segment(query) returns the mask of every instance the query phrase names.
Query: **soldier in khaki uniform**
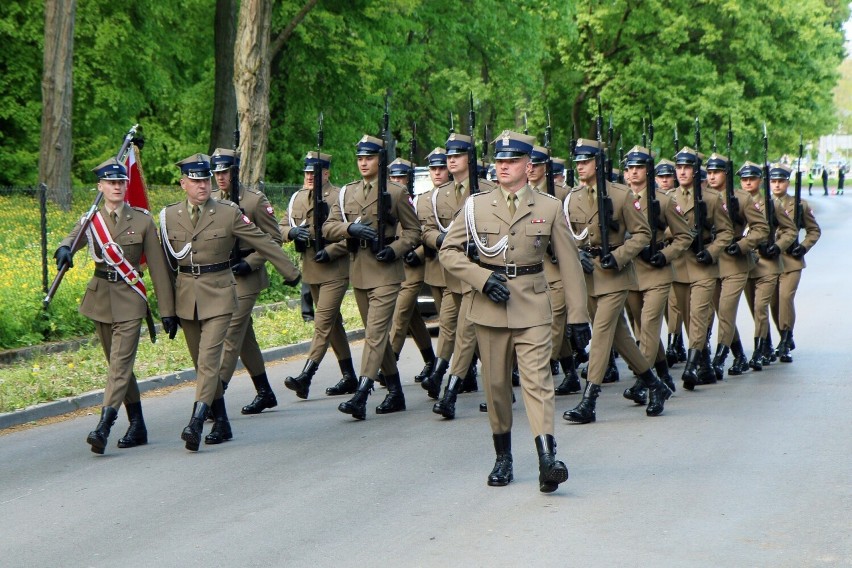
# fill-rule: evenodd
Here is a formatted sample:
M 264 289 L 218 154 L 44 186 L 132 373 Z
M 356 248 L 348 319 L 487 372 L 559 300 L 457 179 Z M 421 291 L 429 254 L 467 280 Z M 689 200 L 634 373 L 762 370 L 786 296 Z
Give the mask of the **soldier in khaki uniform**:
M 664 349 L 660 340 L 660 331 L 674 275 L 671 263 L 688 249 L 692 241 L 690 229 L 684 218 L 676 210 L 675 201 L 663 192 L 657 192 L 655 187 L 655 196 L 659 206 L 659 215 L 655 220 L 654 235 L 655 249 L 651 250 L 649 243 L 633 261 L 638 283 L 628 294 L 626 302 L 628 313 L 632 315 L 634 333 L 638 339 L 640 349 L 646 360 L 653 365 L 658 376 L 673 392 L 675 384 L 669 373 Z M 649 219 L 647 180 L 647 162 L 652 159 L 650 149 L 635 145 L 626 156 L 626 178 L 634 195 L 638 198 L 643 216 Z M 647 403 L 645 386 L 638 378 L 635 384 L 622 393 L 627 398 L 643 405 Z
M 414 377 L 416 382 L 421 382 L 434 370 L 435 356 L 429 332 L 417 307 L 417 300 L 425 278 L 425 253 L 422 244 L 403 255 L 405 275 L 396 303 L 390 335 L 391 347 L 398 361 L 406 336 L 410 333 L 424 360 L 424 369 Z M 408 160 L 398 158 L 389 165 L 388 173 L 390 180 L 403 186 L 409 192 L 410 200 L 414 206 L 413 188 L 407 188 L 408 176 L 414 167 Z
M 671 194 L 676 202 L 676 209 L 686 220 L 693 232 L 694 238 L 691 252 L 687 252 L 675 261 L 675 278 L 673 286 L 689 339 L 689 348 L 686 364 L 682 375 L 683 387 L 693 391 L 696 385 L 716 383 L 716 377 L 711 367 L 708 340 L 708 330 L 712 322 L 713 312 L 713 299 L 719 276 L 718 258 L 733 240 L 733 228 L 719 195 L 713 191 L 702 192 L 702 200 L 706 209 L 705 226 L 697 228 L 694 189 L 694 168 L 701 158 L 693 148 L 684 147 L 675 155 L 676 174 L 680 187 Z
M 446 237 L 440 252 L 441 260 L 448 272 L 472 286 L 470 307 L 465 316 L 474 323 L 481 354 L 488 412 L 497 458 L 487 485 L 502 486 L 512 481 L 511 429 L 512 425 L 511 384 L 512 357 L 517 352 L 524 401 L 539 456 L 539 486 L 541 492 L 552 492 L 569 477 L 567 467 L 555 458 L 553 380 L 550 372 L 551 334 L 550 325 L 552 314 L 549 289 L 543 271 L 547 246 L 552 246 L 565 285 L 563 289 L 572 330 L 588 339 L 589 329 L 582 274 L 577 252 L 558 199 L 532 190 L 526 182 L 533 138 L 505 130 L 494 143 L 500 189 L 471 197 Z M 469 234 L 479 253 L 478 265 L 467 256 Z
M 257 414 L 278 404 L 267 377 L 263 356 L 255 336 L 251 314 L 258 296 L 269 284 L 266 266 L 266 259 L 241 242 L 239 258 L 231 257 L 231 269 L 234 274 L 237 288 L 237 308 L 232 315 L 222 352 L 222 363 L 219 376 L 225 390 L 232 378 L 239 356 L 249 374 L 256 389 L 256 398 L 242 409 L 242 414 Z M 256 226 L 280 245 L 282 240 L 273 208 L 263 193 L 240 187 L 239 207 Z M 218 147 L 210 158 L 218 191 L 217 200 L 231 200 L 232 170 L 238 158 L 233 150 Z M 209 443 L 222 443 L 217 438 L 222 433 L 218 430 L 209 435 Z
M 754 320 L 754 340 L 755 350 L 749 365 L 752 370 L 759 371 L 769 362 L 767 337 L 769 333 L 768 308 L 777 287 L 778 279 L 783 270 L 783 261 L 781 257 L 781 251 L 787 248 L 794 242 L 796 233 L 793 221 L 783 213 L 783 208 L 778 200 L 774 200 L 775 206 L 775 234 L 769 236 L 775 241 L 771 244 L 767 242 L 760 244 L 757 249 L 759 255 L 755 257 L 756 262 L 749 273 L 744 293 Z M 737 173 L 743 190 L 749 193 L 756 207 L 766 220 L 765 197 L 760 190 L 763 168 L 747 160 Z
M 645 412 L 649 416 L 657 416 L 663 412 L 665 400 L 671 396 L 671 391 L 651 370 L 651 365 L 639 349 L 627 326 L 624 310 L 629 290 L 636 286 L 636 275 L 632 260 L 650 243 L 651 232 L 647 217 L 642 215 L 641 204 L 626 186 L 608 182 L 605 188 L 612 202 L 613 218 L 607 229 L 610 251 L 605 254 L 601 249 L 601 240 L 596 169 L 597 156 L 605 150 L 596 140 L 578 139 L 574 151 L 580 186 L 572 190 L 565 202 L 565 213 L 569 220 L 574 238 L 584 244 L 580 247 L 585 256 L 584 269 L 589 308 L 593 318 L 587 381 L 582 400 L 575 408 L 564 413 L 563 418 L 573 423 L 585 424 L 596 421 L 596 402 L 613 347 L 621 354 L 649 391 L 649 402 Z
M 204 442 L 213 444 L 233 438 L 226 411 L 220 374 L 224 346 L 232 315 L 238 309 L 237 286 L 231 267 L 230 257 L 236 238 L 273 264 L 289 286 L 297 284 L 302 276 L 274 239 L 259 229 L 231 202 L 211 198 L 211 183 L 210 158 L 203 154 L 195 154 L 177 163 L 181 171 L 180 184 L 188 199 L 168 206 L 160 212 L 160 229 L 168 260 L 178 271 L 175 287 L 176 295 L 176 309 L 197 374 L 195 402 L 191 419 L 181 436 L 188 450 L 198 451 L 204 422 L 208 409 L 212 410 L 214 421 L 213 429 Z
M 781 337 L 778 347 L 778 356 L 782 362 L 792 362 L 792 351 L 795 347 L 793 340 L 793 330 L 795 322 L 795 296 L 801 277 L 802 271 L 805 267 L 804 255 L 814 246 L 821 236 L 821 231 L 811 207 L 805 200 L 800 200 L 801 208 L 801 223 L 805 231 L 804 239 L 798 243 L 798 227 L 796 231 L 797 240 L 789 247 L 782 249 L 783 271 L 779 278 L 778 286 L 770 304 L 774 321 Z M 787 194 L 791 169 L 782 164 L 772 164 L 770 171 L 770 186 L 774 197 L 779 199 L 784 215 L 795 222 L 796 208 L 794 196 Z
M 124 403 L 129 422 L 127 433 L 117 442 L 120 449 L 147 444 L 147 432 L 142 413 L 139 389 L 133 368 L 138 347 L 142 319 L 149 314 L 145 288 L 141 281 L 140 259 L 144 253 L 155 288 L 164 328 L 172 340 L 179 326 L 175 316 L 174 297 L 170 275 L 157 234 L 157 230 L 147 210 L 127 205 L 125 199 L 128 178 L 126 167 L 113 158 L 96 167 L 93 171 L 98 177 L 98 191 L 103 194 L 103 203 L 74 251 L 71 247 L 81 228 L 79 221 L 54 254 L 59 270 L 65 265 L 73 268 L 73 254 L 87 243 L 90 255 L 95 262 L 94 276 L 88 285 L 78 312 L 92 320 L 109 366 L 100 421 L 86 439 L 93 453 L 103 454 L 119 408 Z
M 736 206 L 728 202 L 726 190 L 726 170 L 729 158 L 714 152 L 707 160 L 708 180 L 709 187 L 718 194 L 731 221 L 734 237 L 733 242 L 725 248 L 725 253 L 718 258 L 720 278 L 714 297 L 714 303 L 718 316 L 717 348 L 712 364 L 717 380 L 723 380 L 725 360 L 729 351 L 733 353 L 736 365 L 747 361 L 741 341 L 735 337 L 737 308 L 748 278 L 749 271 L 754 264 L 752 253 L 759 245 L 765 242 L 769 229 L 764 217 L 755 206 L 750 194 L 740 189 L 735 191 Z
M 468 311 L 472 292 L 470 286 L 446 270 L 445 275 L 446 286 L 440 315 L 441 325 L 453 330 L 455 338 L 447 341 L 453 346 L 451 359 L 437 358 L 433 373 L 420 384 L 431 398 L 438 398 L 444 374 L 449 367 L 450 375 L 443 397 L 433 407 L 433 412 L 451 420 L 455 415 L 455 404 L 458 393 L 478 391 L 473 363 L 477 346 L 476 334 L 472 323 L 462 316 Z M 432 191 L 431 214 L 423 228 L 423 242 L 439 251 L 449 229 L 456 223 L 458 214 L 465 202 L 475 189 L 470 188 L 470 179 L 468 161 L 468 152 L 474 142 L 469 136 L 451 133 L 445 144 L 448 170 L 454 180 Z M 492 191 L 496 185 L 486 180 L 476 179 L 481 193 Z
M 384 140 L 366 135 L 357 143 L 357 160 L 362 179 L 345 185 L 323 228 L 323 233 L 328 240 L 335 242 L 347 239 L 350 255 L 350 279 L 365 328 L 365 339 L 359 385 L 352 399 L 339 405 L 338 410 L 360 420 L 366 418 L 366 403 L 380 368 L 384 371 L 388 393 L 385 399 L 376 409 L 377 415 L 405 410 L 405 401 L 395 358 L 389 342 L 389 333 L 397 294 L 404 279 L 402 256 L 420 244 L 420 227 L 405 188 L 391 182 L 387 183 L 387 211 L 379 212 L 379 177 L 388 173 L 379 171 L 379 154 L 384 148 Z M 378 227 L 383 225 L 385 244 L 384 248 L 378 249 Z
M 677 363 L 686 361 L 687 356 L 682 337 L 683 320 L 677 305 L 676 295 L 672 286 L 669 294 L 665 318 L 667 322 L 668 338 L 666 352 L 667 363 L 670 368 Z M 675 163 L 664 158 L 659 160 L 655 168 L 655 178 L 658 193 L 668 195 L 676 188 L 675 169 Z M 672 264 L 672 271 L 676 271 Z
M 326 243 L 318 248 L 315 232 L 317 226 L 314 194 L 316 170 L 321 168 L 322 176 L 320 188 L 326 216 L 338 199 L 340 190 L 329 182 L 331 155 L 308 152 L 304 161 L 304 186 L 291 197 L 286 216 L 279 224 L 284 241 L 293 241 L 297 251 L 302 254 L 303 281 L 309 286 L 311 296 L 317 305 L 314 311 L 314 333 L 306 362 L 302 371 L 297 376 L 285 378 L 285 386 L 296 393 L 297 398 L 307 399 L 312 380 L 330 345 L 338 361 L 342 376 L 338 383 L 326 389 L 326 394 L 330 396 L 355 393 L 358 383 L 340 308 L 349 284 L 349 255 L 345 242 Z

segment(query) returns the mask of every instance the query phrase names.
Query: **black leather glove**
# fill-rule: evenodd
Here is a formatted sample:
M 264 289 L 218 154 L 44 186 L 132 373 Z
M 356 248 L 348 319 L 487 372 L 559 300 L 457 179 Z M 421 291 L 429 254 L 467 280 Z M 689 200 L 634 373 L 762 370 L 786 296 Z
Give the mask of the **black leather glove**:
M 438 237 L 436 239 L 436 243 L 437 249 L 440 249 L 445 239 L 446 235 L 445 233 L 440 233 Z
M 764 243 L 758 247 L 758 251 L 761 256 L 767 259 L 774 259 L 778 257 L 780 253 L 780 248 L 775 244 L 768 245 Z
M 386 247 L 377 253 L 376 252 L 375 258 L 380 262 L 386 263 L 390 263 L 396 260 L 396 254 L 392 248 L 388 246 Z
M 791 249 L 790 254 L 793 258 L 800 259 L 807 253 L 807 249 L 802 245 L 800 244 L 795 246 Z
M 331 260 L 329 254 L 324 248 L 316 253 L 314 257 L 314 261 L 318 263 L 329 263 Z
M 610 252 L 601 259 L 600 263 L 602 268 L 607 269 L 617 269 L 618 267 L 617 263 L 614 257 Z
M 55 251 L 54 256 L 56 262 L 57 270 L 61 270 L 63 266 L 67 264 L 68 268 L 73 268 L 73 255 L 69 246 L 61 246 Z
M 298 286 L 301 281 L 302 275 L 301 277 L 301 273 L 294 279 L 296 280 L 289 281 L 285 279 L 284 284 L 288 286 Z
M 411 267 L 417 267 L 423 264 L 421 260 L 414 250 L 411 250 L 404 255 L 403 259 L 406 264 Z
M 362 223 L 351 223 L 346 231 L 353 237 L 366 240 L 373 240 L 377 238 L 377 234 L 376 230 L 370 227 L 371 221 L 367 221 Z
M 245 276 L 249 274 L 253 271 L 252 267 L 243 259 L 232 265 L 231 269 L 233 273 L 238 276 Z
M 589 344 L 591 337 L 591 326 L 587 323 L 568 323 L 566 326 L 566 334 L 572 341 L 576 348 L 582 350 Z
M 741 255 L 741 251 L 739 245 L 736 243 L 732 243 L 726 247 L 725 251 L 728 255 L 735 256 L 739 256 Z
M 579 253 L 580 264 L 585 274 L 591 274 L 594 269 L 594 263 L 589 253 L 585 251 L 581 250 Z
M 650 258 L 649 263 L 653 266 L 659 268 L 665 267 L 668 263 L 668 261 L 663 253 L 658 251 Z
M 650 263 L 652 255 L 650 246 L 647 246 L 642 249 L 638 256 L 643 260 Z
M 701 264 L 708 265 L 712 265 L 714 261 L 711 255 L 707 249 L 705 249 L 700 251 L 700 252 L 696 254 L 696 260 Z
M 172 316 L 162 317 L 162 324 L 164 332 L 167 333 L 170 340 L 174 339 L 180 326 L 179 318 Z
M 506 278 L 503 274 L 492 273 L 488 278 L 483 288 L 483 292 L 493 301 L 497 303 L 505 302 L 509 299 L 510 293 L 509 289 L 502 283 L 506 282 Z
M 310 233 L 308 229 L 302 226 L 292 227 L 288 233 L 288 238 L 292 241 L 301 241 L 307 243 L 310 239 Z

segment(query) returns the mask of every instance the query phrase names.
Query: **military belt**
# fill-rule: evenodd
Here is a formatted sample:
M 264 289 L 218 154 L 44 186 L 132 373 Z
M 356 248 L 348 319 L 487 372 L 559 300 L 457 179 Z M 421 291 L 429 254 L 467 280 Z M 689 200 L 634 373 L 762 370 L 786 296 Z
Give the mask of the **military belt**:
M 594 257 L 600 257 L 602 252 L 601 247 L 597 246 L 583 246 L 579 248 Z M 614 251 L 621 245 L 620 244 L 616 245 L 611 245 L 609 248 L 610 251 Z
M 179 273 L 185 273 L 192 274 L 197 277 L 202 274 L 223 271 L 228 269 L 232 266 L 229 260 L 224 262 L 206 265 L 183 265 L 179 266 Z
M 111 282 L 116 282 L 123 281 L 123 279 L 119 273 L 113 270 L 104 270 L 94 269 L 94 276 Z
M 501 274 L 505 274 L 508 278 L 514 278 L 517 276 L 537 274 L 543 272 L 543 261 L 533 265 L 519 266 L 515 264 L 509 263 L 505 265 L 493 265 L 482 262 L 478 264 L 484 268 Z

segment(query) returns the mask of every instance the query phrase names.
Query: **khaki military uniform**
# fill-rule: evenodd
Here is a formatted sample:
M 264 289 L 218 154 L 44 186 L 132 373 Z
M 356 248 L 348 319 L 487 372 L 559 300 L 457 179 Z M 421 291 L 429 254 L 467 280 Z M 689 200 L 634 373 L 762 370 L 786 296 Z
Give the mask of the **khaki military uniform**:
M 141 321 L 148 313 L 148 303 L 135 291 L 106 263 L 95 261 L 95 275 L 87 286 L 79 310 L 81 314 L 93 320 L 97 334 L 109 366 L 103 405 L 118 409 L 121 405 L 140 402 L 140 393 L 133 369 L 140 336 Z M 160 317 L 171 317 L 175 315 L 174 295 L 170 274 L 154 223 L 148 211 L 124 204 L 117 210 L 115 224 L 103 205 L 100 212 L 113 241 L 121 247 L 125 259 L 141 274 L 140 261 L 144 253 L 156 293 Z M 70 248 L 81 227 L 79 221 L 70 234 L 59 244 Z M 74 253 L 90 241 L 87 233 L 79 242 Z M 89 248 L 102 259 L 102 251 L 93 249 L 98 245 L 92 242 Z
M 209 405 L 223 394 L 220 373 L 225 339 L 230 325 L 231 317 L 238 307 L 237 284 L 228 264 L 235 238 L 239 238 L 242 246 L 254 249 L 258 255 L 272 263 L 288 282 L 297 280 L 301 274 L 271 236 L 263 232 L 231 202 L 210 198 L 201 207 L 195 227 L 191 221 L 188 203 L 183 201 L 167 206 L 161 213 L 161 229 L 168 242 L 167 254 L 180 269 L 175 284 L 176 308 L 197 373 L 196 400 Z M 225 267 L 205 272 L 204 266 Z M 178 259 L 172 252 L 179 254 L 186 250 L 184 257 Z
M 283 240 L 288 243 L 290 229 L 296 226 L 304 226 L 311 232 L 311 238 L 302 257 L 303 282 L 309 285 L 315 305 L 314 318 L 314 333 L 307 359 L 318 364 L 322 361 L 330 344 L 338 360 L 351 359 L 351 352 L 340 309 L 344 297 L 349 285 L 349 255 L 345 242 L 326 242 L 325 249 L 331 260 L 327 263 L 318 263 L 314 260 L 317 250 L 314 235 L 314 207 L 313 188 L 302 188 L 292 198 L 287 215 L 279 224 Z M 340 189 L 326 182 L 322 188 L 322 199 L 328 206 L 329 213 L 338 200 Z
M 421 234 L 424 262 L 424 281 L 430 288 L 435 305 L 436 313 L 441 314 L 444 291 L 446 287 L 445 272 L 438 259 L 438 251 L 428 245 L 425 235 L 426 224 L 432 212 L 431 200 L 433 192 L 437 190 L 434 186 L 433 189 L 416 197 L 415 202 L 415 210 L 421 226 Z M 454 339 L 454 330 L 445 327 L 445 321 L 439 318 L 439 330 L 437 344 L 437 356 L 448 359 L 452 353 L 452 343 Z M 450 344 L 446 345 L 449 338 Z
M 542 267 L 538 272 L 507 278 L 505 285 L 510 291 L 509 301 L 497 304 L 481 292 L 493 269 L 475 264 L 466 256 L 467 238 L 464 218 L 460 216 L 451 228 L 440 251 L 441 262 L 450 274 L 472 286 L 470 308 L 464 316 L 474 324 L 481 357 L 490 425 L 494 435 L 509 432 L 512 426 L 512 403 L 511 372 L 515 353 L 519 367 L 524 402 L 533 435 L 553 435 L 555 402 L 554 387 L 549 364 L 551 349 L 551 294 Z M 577 250 L 558 199 L 536 192 L 526 185 L 518 193 L 517 211 L 512 216 L 502 192 L 498 190 L 470 197 L 476 232 L 472 236 L 485 246 L 494 246 L 502 237 L 507 239 L 505 253 L 492 258 L 480 254 L 480 263 L 501 266 L 516 265 L 519 270 L 548 262 L 546 251 L 550 244 L 557 259 L 563 282 L 568 284 L 563 289 L 570 323 L 585 323 L 589 321 L 581 268 Z
M 342 191 L 342 197 L 333 204 L 329 217 L 323 227 L 324 237 L 333 242 L 348 240 L 355 246 L 350 247 L 350 279 L 365 328 L 365 341 L 360 375 L 375 380 L 380 367 L 385 374 L 397 374 L 397 364 L 389 342 L 389 333 L 397 294 L 405 277 L 402 256 L 420 244 L 420 228 L 407 192 L 403 186 L 389 181 L 386 186 L 390 197 L 390 214 L 397 222 L 386 223 L 384 233 L 387 245 L 392 248 L 396 256 L 394 262 L 382 263 L 377 260 L 368 243 L 362 243 L 350 236 L 347 231 L 350 224 L 358 219 L 362 222 L 369 222 L 377 229 L 378 193 L 378 181 L 374 181 L 365 196 L 365 180 L 358 180 L 347 185 Z M 397 223 L 401 226 L 401 231 L 397 237 Z
M 252 322 L 252 311 L 260 292 L 269 286 L 269 281 L 266 266 L 266 259 L 241 242 L 240 247 L 240 258 L 248 263 L 252 268 L 252 272 L 244 276 L 236 275 L 237 309 L 233 312 L 223 348 L 220 378 L 224 383 L 229 383 L 235 370 L 238 356 L 251 377 L 256 377 L 266 372 L 263 356 L 255 335 Z M 250 220 L 262 231 L 268 235 L 280 246 L 282 240 L 273 208 L 264 194 L 258 191 L 241 188 L 239 206 Z M 229 200 L 229 195 L 222 195 L 220 199 Z M 232 258 L 232 264 L 240 260 Z
M 624 315 L 624 308 L 629 290 L 634 289 L 637 283 L 633 260 L 650 241 L 650 227 L 646 216 L 642 214 L 641 205 L 626 186 L 607 182 L 607 192 L 612 201 L 614 219 L 618 224 L 618 230 L 607 227 L 611 252 L 617 263 L 617 269 L 603 269 L 600 264 L 600 251 L 601 239 L 598 218 L 597 198 L 591 196 L 590 188 L 583 186 L 573 189 L 567 198 L 565 206 L 574 234 L 579 237 L 586 231 L 581 247 L 594 257 L 594 271 L 585 275 L 589 307 L 593 319 L 587 378 L 590 383 L 601 385 L 608 364 L 613 346 L 638 375 L 650 369 L 650 363 L 638 348 L 628 328 Z
M 422 245 L 413 250 L 421 262 L 418 266 L 410 266 L 403 261 L 405 277 L 398 294 L 391 327 L 390 338 L 392 351 L 398 356 L 402 350 L 406 336 L 410 333 L 420 351 L 431 351 L 431 337 L 420 313 L 417 308 L 417 300 L 425 279 L 425 253 Z

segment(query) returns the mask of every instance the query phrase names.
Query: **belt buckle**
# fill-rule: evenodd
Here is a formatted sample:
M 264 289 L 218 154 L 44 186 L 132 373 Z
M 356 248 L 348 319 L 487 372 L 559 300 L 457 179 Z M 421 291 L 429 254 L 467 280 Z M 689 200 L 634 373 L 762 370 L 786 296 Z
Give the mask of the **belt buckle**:
M 505 270 L 507 278 L 512 279 L 517 277 L 517 265 L 513 263 L 510 263 L 505 265 Z
M 197 278 L 198 277 L 202 274 L 201 270 L 202 266 L 201 265 L 197 265 L 191 264 L 190 266 L 192 275 Z
M 105 274 L 107 274 L 107 281 L 112 282 L 118 282 L 118 272 L 114 271 L 109 271 Z

